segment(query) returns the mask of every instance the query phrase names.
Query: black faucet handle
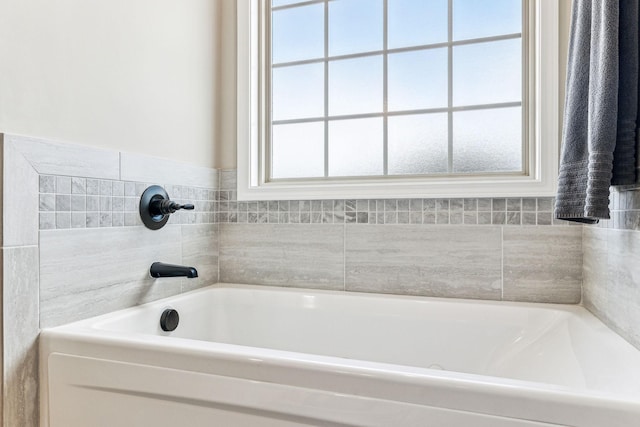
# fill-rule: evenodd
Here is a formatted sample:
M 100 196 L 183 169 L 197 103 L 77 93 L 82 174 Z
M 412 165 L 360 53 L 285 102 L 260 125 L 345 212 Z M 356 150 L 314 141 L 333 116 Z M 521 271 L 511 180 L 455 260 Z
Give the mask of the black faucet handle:
M 182 205 L 176 204 L 176 210 L 182 209 L 187 210 L 194 210 L 194 205 L 192 204 L 184 204 Z
M 157 199 L 151 202 L 151 210 L 154 214 L 156 212 L 162 215 L 172 214 L 178 210 L 182 209 L 189 210 L 194 210 L 194 204 L 186 204 L 182 205 L 168 199 Z

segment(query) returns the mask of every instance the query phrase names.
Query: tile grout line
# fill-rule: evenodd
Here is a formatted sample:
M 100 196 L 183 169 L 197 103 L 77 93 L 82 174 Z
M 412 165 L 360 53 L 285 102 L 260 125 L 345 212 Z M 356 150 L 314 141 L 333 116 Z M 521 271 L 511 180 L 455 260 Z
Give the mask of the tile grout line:
M 501 301 L 505 300 L 504 299 L 504 226 L 500 226 L 501 234 Z
M 347 223 L 343 224 L 343 291 L 347 292 L 346 291 L 346 231 Z

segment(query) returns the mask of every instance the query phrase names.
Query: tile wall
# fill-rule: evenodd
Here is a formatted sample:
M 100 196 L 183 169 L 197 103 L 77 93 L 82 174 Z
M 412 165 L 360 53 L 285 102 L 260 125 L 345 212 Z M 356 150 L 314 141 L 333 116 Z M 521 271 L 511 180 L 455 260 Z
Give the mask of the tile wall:
M 214 201 L 217 197 L 219 171 L 134 154 L 110 151 L 19 136 L 0 134 L 0 147 L 2 151 L 2 274 L 3 302 L 2 306 L 3 368 L 2 416 L 4 426 L 34 427 L 38 425 L 38 334 L 40 329 L 128 307 L 218 282 L 218 227 L 216 223 Z M 164 184 L 176 200 L 193 200 L 198 212 L 178 213 L 162 230 L 152 231 L 141 226 L 137 214 L 137 199 L 148 183 Z M 147 271 L 153 261 L 160 261 L 197 266 L 201 277 L 195 279 L 151 279 Z
M 584 246 L 584 304 L 632 342 L 640 343 L 637 326 L 640 312 L 639 272 L 629 258 L 640 249 L 637 193 L 613 194 L 613 219 L 596 227 L 573 226 L 552 220 L 553 198 L 434 199 L 251 201 L 237 201 L 235 189 L 235 171 L 213 171 L 127 153 L 121 153 L 4 135 L 2 251 L 3 255 L 4 411 L 5 425 L 36 426 L 37 422 L 37 334 L 40 329 L 157 299 L 218 281 L 367 292 L 578 304 L 581 300 Z M 160 232 L 142 228 L 137 215 L 137 198 L 148 184 L 164 184 L 173 200 L 196 203 L 195 212 L 179 212 Z M 156 260 L 197 266 L 201 279 L 153 280 L 148 277 L 148 265 Z
M 219 252 L 221 282 L 257 284 L 396 294 L 539 302 L 578 303 L 581 298 L 582 268 L 582 227 L 552 220 L 553 198 L 330 200 L 274 201 L 236 201 L 235 170 L 224 170 L 221 175 L 220 201 L 217 205 L 220 235 Z
M 583 305 L 597 316 L 606 324 L 640 349 L 640 190 L 620 191 L 613 189 L 611 202 L 612 216 L 611 220 L 603 221 L 597 226 L 583 227 L 584 268 Z

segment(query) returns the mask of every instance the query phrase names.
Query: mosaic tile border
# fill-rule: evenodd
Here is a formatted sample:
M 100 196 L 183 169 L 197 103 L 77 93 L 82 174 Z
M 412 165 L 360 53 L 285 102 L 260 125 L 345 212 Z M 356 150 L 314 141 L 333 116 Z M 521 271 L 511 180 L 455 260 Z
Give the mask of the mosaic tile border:
M 498 198 L 434 199 L 316 200 L 272 201 L 236 201 L 234 191 L 221 190 L 220 194 L 221 198 L 217 206 L 217 220 L 222 223 L 337 224 L 343 223 L 392 225 L 397 224 L 462 225 L 569 225 L 564 221 L 553 220 L 552 216 L 553 198 Z
M 205 224 L 228 223 L 263 224 L 338 224 L 343 223 L 384 225 L 403 224 L 448 225 L 515 225 L 562 226 L 579 225 L 553 218 L 554 198 L 473 198 L 409 199 L 347 199 L 259 201 L 238 201 L 235 189 L 235 170 L 220 170 L 221 189 L 164 184 L 172 199 L 180 203 L 195 203 L 195 211 L 181 211 L 171 216 L 170 224 Z M 143 190 L 154 183 L 53 175 L 39 175 L 39 229 L 53 229 L 142 226 L 138 212 L 139 198 Z M 597 227 L 611 229 L 640 230 L 640 190 L 626 189 L 612 189 L 610 206 L 612 219 L 598 223 Z
M 39 230 L 52 229 L 87 228 L 134 226 L 142 226 L 138 210 L 139 200 L 142 193 L 151 183 L 50 175 L 39 175 Z M 210 224 L 216 222 L 215 207 L 219 193 L 214 189 L 172 185 L 163 185 L 172 199 L 180 203 L 194 203 L 195 211 L 178 211 L 170 217 L 169 224 Z
M 400 199 L 317 200 L 271 201 L 236 201 L 236 169 L 221 170 L 220 185 L 221 202 L 218 206 L 218 221 L 222 223 L 248 223 L 329 224 L 344 223 L 388 225 L 399 224 L 458 225 L 554 225 L 565 226 L 573 224 L 553 219 L 554 198 L 476 198 Z

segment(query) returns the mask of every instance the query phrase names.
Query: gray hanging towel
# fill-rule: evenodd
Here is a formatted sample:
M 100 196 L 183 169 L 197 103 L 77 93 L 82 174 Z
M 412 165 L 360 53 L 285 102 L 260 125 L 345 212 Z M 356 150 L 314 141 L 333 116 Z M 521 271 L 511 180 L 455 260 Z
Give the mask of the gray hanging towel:
M 596 223 L 600 219 L 609 219 L 609 186 L 635 183 L 636 125 L 638 112 L 638 0 L 574 0 L 573 5 L 565 104 L 562 153 L 555 212 L 556 218 L 586 223 Z

